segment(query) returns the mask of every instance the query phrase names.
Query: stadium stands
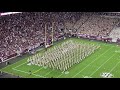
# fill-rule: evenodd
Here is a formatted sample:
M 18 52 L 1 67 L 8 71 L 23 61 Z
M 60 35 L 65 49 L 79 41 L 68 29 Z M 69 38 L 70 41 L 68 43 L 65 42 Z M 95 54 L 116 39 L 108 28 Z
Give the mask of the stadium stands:
M 2 62 L 1 56 L 0 58 L 0 62 Z
M 49 45 L 52 41 L 51 42 L 52 37 L 52 33 L 53 33 L 53 37 L 54 41 L 56 41 L 60 39 L 62 39 L 66 36 L 72 36 L 73 34 L 82 35 L 82 37 L 87 38 L 102 40 L 102 37 L 106 37 L 109 36 L 110 33 L 118 22 L 120 20 L 117 18 L 113 18 L 103 17 L 100 15 L 95 13 L 89 12 L 90 13 L 80 12 L 22 12 L 24 13 L 20 13 L 12 15 L 4 16 L 0 17 L 0 58 L 0 62 L 8 60 L 10 58 L 18 56 L 23 53 L 27 51 L 29 51 L 40 46 L 43 46 L 45 42 L 45 24 L 46 26 L 46 32 L 47 42 Z M 54 29 L 54 32 L 52 32 L 52 28 Z M 111 37 L 109 37 L 109 40 L 111 40 Z M 53 25 L 54 22 L 54 27 Z
M 79 33 L 83 34 L 87 34 L 91 36 L 104 36 L 102 37 L 108 36 L 111 30 L 112 30 L 115 23 L 116 22 L 118 21 L 115 19 L 113 19 L 101 17 L 97 15 L 93 15 L 87 20 L 88 21 L 84 23 L 81 27 L 79 31 Z

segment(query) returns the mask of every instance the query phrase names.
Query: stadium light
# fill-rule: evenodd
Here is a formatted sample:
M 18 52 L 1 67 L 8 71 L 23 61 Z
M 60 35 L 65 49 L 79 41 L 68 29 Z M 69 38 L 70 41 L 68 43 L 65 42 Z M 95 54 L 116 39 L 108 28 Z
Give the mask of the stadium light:
M 13 14 L 21 13 L 23 12 L 4 12 L 6 13 L 2 13 L 0 14 L 1 16 Z

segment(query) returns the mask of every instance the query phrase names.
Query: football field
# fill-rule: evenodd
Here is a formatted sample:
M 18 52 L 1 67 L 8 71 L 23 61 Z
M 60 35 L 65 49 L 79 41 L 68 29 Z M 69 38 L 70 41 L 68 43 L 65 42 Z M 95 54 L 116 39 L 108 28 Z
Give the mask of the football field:
M 120 76 L 120 46 L 116 44 L 112 44 L 103 42 L 95 41 L 91 41 L 83 39 L 73 38 L 68 38 L 70 39 L 62 40 L 57 42 L 56 41 L 53 47 L 48 48 L 50 49 L 55 47 L 54 46 L 55 46 L 59 46 L 60 44 L 69 40 L 71 40 L 75 41 L 79 43 L 83 43 L 90 44 L 98 45 L 101 47 L 98 49 L 93 53 L 87 57 L 78 64 L 73 65 L 73 66 L 66 71 L 64 72 L 61 71 L 56 69 L 46 68 L 41 66 L 33 65 L 28 65 L 27 59 L 30 57 L 33 57 L 30 55 L 29 57 L 21 58 L 23 59 L 13 64 L 7 66 L 7 67 L 0 69 L 0 71 L 14 75 L 19 76 L 23 78 L 57 78 L 105 78 L 107 74 L 107 76 L 109 76 L 108 73 L 112 75 L 111 79 L 112 78 L 119 78 Z M 41 54 L 45 52 L 45 49 L 40 50 L 42 51 L 36 52 Z

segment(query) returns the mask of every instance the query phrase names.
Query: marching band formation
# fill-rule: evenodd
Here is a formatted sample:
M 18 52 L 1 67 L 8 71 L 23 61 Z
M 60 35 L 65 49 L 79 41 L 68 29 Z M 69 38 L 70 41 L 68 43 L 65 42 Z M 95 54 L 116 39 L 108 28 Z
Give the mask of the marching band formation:
M 71 40 L 70 40 L 68 41 L 67 41 L 58 46 L 54 46 L 53 48 L 50 48 L 42 54 L 40 54 L 40 53 L 33 56 L 28 59 L 28 62 L 32 65 L 36 65 L 40 66 L 47 67 L 54 69 L 59 69 L 57 70 L 65 71 L 67 70 L 75 64 L 77 64 L 81 62 L 86 57 L 93 53 L 94 53 L 94 51 L 100 47 L 101 46 L 99 46 L 92 44 L 81 43 L 75 42 Z

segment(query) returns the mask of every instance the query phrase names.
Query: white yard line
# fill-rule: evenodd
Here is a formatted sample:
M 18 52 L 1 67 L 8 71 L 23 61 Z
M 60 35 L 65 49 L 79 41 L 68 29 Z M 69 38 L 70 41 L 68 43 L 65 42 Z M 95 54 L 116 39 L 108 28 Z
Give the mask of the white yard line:
M 46 76 L 52 72 L 54 70 L 51 70 L 51 71 L 45 74 L 44 76 Z
M 97 71 L 107 62 L 113 57 L 116 53 L 114 54 L 108 59 L 97 69 L 89 76 L 91 76 Z
M 13 68 L 12 69 L 14 70 L 25 73 L 30 74 L 27 72 L 23 71 Z
M 37 70 L 34 72 L 33 73 L 33 74 L 41 70 L 42 69 L 44 68 L 42 66 L 41 68 Z
M 58 78 L 63 75 L 63 73 L 59 75 L 55 78 Z
M 95 62 L 95 61 L 106 53 L 112 48 L 114 47 L 112 47 L 107 50 L 102 54 L 90 63 L 84 68 L 79 72 L 72 77 L 73 78 L 79 74 L 81 72 L 87 68 L 91 63 Z
M 2 69 L 8 68 L 8 67 L 13 65 L 21 61 L 22 60 L 19 61 L 14 63 L 3 68 Z
M 15 67 L 16 68 L 23 65 L 24 64 L 28 62 L 25 62 Z
M 120 62 L 120 60 L 110 71 L 109 73 L 111 73 L 117 66 Z
M 35 73 L 41 70 L 42 69 L 44 68 L 42 67 L 31 74 L 33 74 L 33 75 L 38 76 L 40 76 L 33 73 Z M 26 62 L 24 63 L 23 63 L 12 69 L 18 68 L 17 67 L 21 66 L 26 63 L 28 63 Z M 47 74 L 44 75 L 46 76 L 47 75 L 53 71 L 54 70 L 51 71 Z M 27 71 L 27 73 L 28 73 L 28 72 Z
M 31 73 L 27 72 L 20 70 L 13 68 L 12 69 L 14 70 L 25 73 L 29 74 Z M 46 77 L 40 75 L 34 74 L 31 75 L 38 76 L 44 78 Z
M 44 78 L 46 78 L 46 77 L 39 75 L 35 74 L 31 74 L 37 76 Z

